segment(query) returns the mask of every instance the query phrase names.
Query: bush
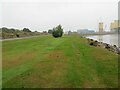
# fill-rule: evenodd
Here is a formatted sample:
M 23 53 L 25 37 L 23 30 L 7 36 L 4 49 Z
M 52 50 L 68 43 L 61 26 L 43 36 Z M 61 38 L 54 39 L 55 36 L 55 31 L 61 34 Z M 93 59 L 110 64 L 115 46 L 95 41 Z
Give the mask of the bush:
M 24 28 L 23 31 L 26 32 L 31 32 L 28 28 Z
M 58 27 L 53 28 L 53 30 L 52 34 L 55 38 L 62 37 L 63 31 L 62 26 L 60 25 L 56 26 Z
M 47 31 L 49 32 L 47 33 L 52 34 L 53 30 L 52 31 L 51 29 Z
M 16 34 L 16 37 L 20 37 L 20 35 L 18 34 Z

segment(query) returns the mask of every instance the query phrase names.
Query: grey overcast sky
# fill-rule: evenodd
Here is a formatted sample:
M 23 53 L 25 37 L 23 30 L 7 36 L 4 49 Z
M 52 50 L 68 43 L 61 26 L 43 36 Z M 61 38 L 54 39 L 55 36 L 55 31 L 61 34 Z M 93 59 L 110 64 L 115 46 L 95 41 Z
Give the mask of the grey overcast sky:
M 5 27 L 12 28 L 23 29 L 25 26 L 33 31 L 38 30 L 36 31 L 41 31 L 50 29 L 59 24 L 61 24 L 63 27 L 65 32 L 66 31 L 70 30 L 74 31 L 85 28 L 92 29 L 96 29 L 94 30 L 98 31 L 98 24 L 100 21 L 104 22 L 104 26 L 106 26 L 106 30 L 109 30 L 110 23 L 117 19 L 118 19 L 118 1 L 120 0 L 1 0 L 0 5 L 0 27 Z

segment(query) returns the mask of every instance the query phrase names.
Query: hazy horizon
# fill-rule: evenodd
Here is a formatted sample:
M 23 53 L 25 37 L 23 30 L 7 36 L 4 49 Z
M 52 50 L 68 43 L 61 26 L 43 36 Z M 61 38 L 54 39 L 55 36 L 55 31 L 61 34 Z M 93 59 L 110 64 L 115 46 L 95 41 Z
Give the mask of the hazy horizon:
M 27 1 L 29 0 L 24 1 L 16 0 L 3 0 L 0 5 L 1 9 L 0 10 L 1 16 L 0 27 L 16 28 L 19 29 L 28 28 L 33 31 L 46 31 L 49 29 L 51 29 L 59 24 L 63 25 L 64 31 L 72 30 L 70 31 L 75 31 L 79 29 L 93 29 L 97 31 L 98 31 L 98 24 L 100 21 L 104 22 L 104 26 L 106 26 L 106 30 L 109 30 L 109 26 L 111 22 L 118 19 L 118 1 L 120 0 L 107 0 L 109 1 L 101 0 L 91 0 L 88 2 L 83 0 L 77 1 L 79 0 L 71 0 L 63 1 L 57 0 L 59 1 L 51 0 L 44 0 L 46 1 L 40 0 L 38 3 L 38 0 L 33 0 Z

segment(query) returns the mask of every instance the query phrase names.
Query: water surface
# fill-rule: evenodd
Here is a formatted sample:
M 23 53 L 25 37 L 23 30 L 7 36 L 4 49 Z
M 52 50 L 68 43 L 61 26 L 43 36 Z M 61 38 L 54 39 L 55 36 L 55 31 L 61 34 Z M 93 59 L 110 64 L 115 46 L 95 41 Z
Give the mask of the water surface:
M 116 34 L 111 34 L 113 35 L 99 35 L 89 36 L 85 37 L 88 38 L 96 40 L 100 42 L 109 43 L 107 44 L 114 45 L 118 45 L 116 46 L 120 45 L 120 43 L 118 41 L 118 36 L 120 36 L 120 35 Z

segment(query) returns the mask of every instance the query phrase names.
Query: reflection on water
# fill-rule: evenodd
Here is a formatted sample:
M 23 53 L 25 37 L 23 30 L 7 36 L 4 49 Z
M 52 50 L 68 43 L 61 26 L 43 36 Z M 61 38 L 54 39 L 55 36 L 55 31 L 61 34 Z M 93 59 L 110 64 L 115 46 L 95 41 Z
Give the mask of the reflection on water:
M 112 35 L 99 35 L 91 36 L 87 36 L 87 38 L 93 39 L 98 41 L 101 42 L 107 43 L 113 45 L 117 45 L 118 47 L 118 34 L 114 34 Z
M 101 35 L 97 37 L 97 40 L 101 42 L 103 42 L 103 35 L 102 37 Z

